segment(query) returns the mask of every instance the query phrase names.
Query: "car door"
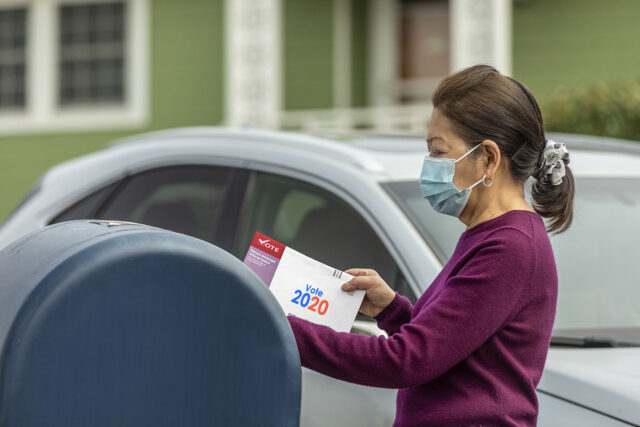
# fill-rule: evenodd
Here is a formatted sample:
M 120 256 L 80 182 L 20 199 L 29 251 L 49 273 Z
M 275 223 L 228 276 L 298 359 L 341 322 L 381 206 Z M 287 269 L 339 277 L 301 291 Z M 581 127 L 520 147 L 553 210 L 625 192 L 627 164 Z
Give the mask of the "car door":
M 374 268 L 390 286 L 414 302 L 416 297 L 388 250 L 364 218 L 344 200 L 319 186 L 293 178 L 270 173 L 256 172 L 253 177 L 243 210 L 234 247 L 234 254 L 242 259 L 246 253 L 255 232 L 259 231 L 309 256 L 333 267 L 343 270 L 354 267 Z M 361 426 L 390 426 L 395 416 L 395 404 L 396 390 L 360 386 L 337 380 L 303 368 L 302 426 L 331 426 L 338 425 Z M 376 325 L 371 319 L 359 313 L 357 320 L 362 325 Z M 358 327 L 351 332 L 371 334 L 374 328 Z
M 193 236 L 212 243 L 229 251 L 235 236 L 235 228 L 246 185 L 247 170 L 225 167 L 201 165 L 179 165 L 151 169 L 134 174 L 122 180 L 105 186 L 93 192 L 57 216 L 52 223 L 75 219 L 92 218 L 128 221 L 146 224 Z
M 415 302 L 416 296 L 388 250 L 364 218 L 344 200 L 319 186 L 293 178 L 265 172 L 256 172 L 252 178 L 252 182 L 242 214 L 233 253 L 243 260 L 255 232 L 259 231 L 319 261 L 341 270 L 357 267 L 375 269 L 391 287 Z

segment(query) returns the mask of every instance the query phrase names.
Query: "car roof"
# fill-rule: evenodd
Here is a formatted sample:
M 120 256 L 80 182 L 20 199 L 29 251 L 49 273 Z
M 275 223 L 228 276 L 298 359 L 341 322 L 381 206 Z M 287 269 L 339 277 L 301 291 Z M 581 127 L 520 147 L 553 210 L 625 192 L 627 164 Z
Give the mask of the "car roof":
M 379 173 L 383 172 L 382 166 L 371 156 L 357 148 L 350 147 L 350 144 L 299 133 L 248 128 L 202 127 L 188 127 L 154 132 L 123 138 L 115 141 L 109 146 L 124 148 L 162 142 L 184 140 L 201 141 L 206 145 L 201 148 L 225 141 L 231 141 L 238 146 L 250 157 L 250 149 L 263 149 L 267 147 L 285 154 L 288 149 L 306 151 L 310 157 L 321 156 L 343 164 L 352 166 L 373 173 Z
M 555 141 L 565 143 L 570 153 L 570 166 L 574 175 L 581 177 L 640 177 L 640 142 L 606 137 L 550 132 L 546 137 Z M 376 136 L 363 137 L 352 141 L 353 146 L 366 150 L 382 164 L 390 181 L 414 180 L 418 178 L 420 172 L 422 160 L 426 154 L 427 148 L 425 139 L 420 137 L 380 135 Z M 408 166 L 412 164 L 416 164 L 412 169 Z
M 426 149 L 426 143 L 423 137 L 389 136 L 382 135 L 363 137 L 341 142 L 297 133 L 239 128 L 209 127 L 189 127 L 147 133 L 117 140 L 101 151 L 69 161 L 51 169 L 46 176 L 47 182 L 66 181 L 72 176 L 82 175 L 100 170 L 107 174 L 109 169 L 117 170 L 135 160 L 157 157 L 189 159 L 207 155 L 212 156 L 221 155 L 234 158 L 240 162 L 244 160 L 270 163 L 307 172 L 312 171 L 315 163 L 320 162 L 360 173 L 380 182 L 414 180 L 418 178 Z M 551 138 L 566 143 L 571 155 L 571 166 L 575 176 L 640 176 L 640 143 L 610 138 L 565 134 L 550 134 Z

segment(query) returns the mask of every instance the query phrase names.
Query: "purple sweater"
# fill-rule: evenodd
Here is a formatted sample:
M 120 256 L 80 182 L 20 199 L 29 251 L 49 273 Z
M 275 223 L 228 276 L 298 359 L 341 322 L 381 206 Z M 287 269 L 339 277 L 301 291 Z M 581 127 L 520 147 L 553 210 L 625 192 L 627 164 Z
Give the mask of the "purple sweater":
M 395 426 L 536 426 L 538 403 L 535 390 L 541 376 L 549 347 L 557 300 L 557 273 L 551 245 L 542 220 L 536 212 L 513 210 L 462 232 L 451 259 L 413 306 L 407 298 L 396 293 L 393 301 L 374 318 L 390 337 L 373 337 L 341 332 L 288 315 L 299 349 L 302 365 L 331 377 L 363 385 L 398 389 Z

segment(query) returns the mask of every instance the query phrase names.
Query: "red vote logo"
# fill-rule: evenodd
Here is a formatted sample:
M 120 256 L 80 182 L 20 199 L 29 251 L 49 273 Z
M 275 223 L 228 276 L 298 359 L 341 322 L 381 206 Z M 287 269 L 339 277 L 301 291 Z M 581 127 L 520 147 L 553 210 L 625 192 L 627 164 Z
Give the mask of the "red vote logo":
M 274 240 L 269 237 L 258 232 L 256 232 L 253 239 L 251 245 L 276 258 L 279 259 L 281 258 L 283 253 L 286 246 L 283 244 Z

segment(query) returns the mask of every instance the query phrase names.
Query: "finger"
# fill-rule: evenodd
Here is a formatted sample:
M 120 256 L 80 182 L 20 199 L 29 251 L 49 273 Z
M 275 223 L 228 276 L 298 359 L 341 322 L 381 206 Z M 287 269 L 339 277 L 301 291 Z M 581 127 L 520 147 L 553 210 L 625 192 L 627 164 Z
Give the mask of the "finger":
M 374 286 L 378 283 L 378 276 L 357 276 L 342 285 L 342 289 L 345 291 L 350 291 L 358 289 L 362 289 L 366 290 Z
M 379 274 L 374 270 L 372 269 L 359 268 L 354 268 L 347 270 L 344 272 L 353 276 L 375 276 Z

